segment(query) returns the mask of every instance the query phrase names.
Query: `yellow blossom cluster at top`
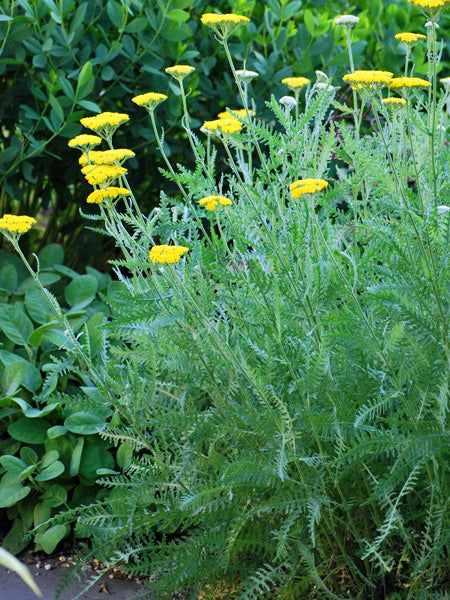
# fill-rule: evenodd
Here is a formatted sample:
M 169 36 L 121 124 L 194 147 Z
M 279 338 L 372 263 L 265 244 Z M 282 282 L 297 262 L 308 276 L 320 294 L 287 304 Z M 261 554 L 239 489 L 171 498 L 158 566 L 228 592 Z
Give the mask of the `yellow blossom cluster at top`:
M 410 88 L 417 88 L 428 87 L 432 85 L 429 81 L 416 77 L 400 77 L 398 78 L 394 78 L 389 85 L 389 88 L 393 89 Z
M 149 257 L 152 262 L 163 264 L 170 263 L 174 263 L 178 262 L 183 255 L 190 250 L 184 246 L 172 246 L 165 244 L 161 245 L 157 245 L 151 248 L 150 252 Z
M 178 65 L 174 66 L 165 68 L 165 72 L 167 73 L 176 79 L 181 81 L 188 75 L 195 70 L 195 67 L 187 65 Z
M 160 93 L 153 92 L 149 92 L 144 94 L 139 95 L 132 98 L 132 102 L 133 102 L 139 106 L 143 106 L 151 113 L 159 104 L 167 99 L 167 95 Z
M 249 18 L 241 15 L 237 15 L 232 13 L 226 14 L 206 13 L 202 15 L 201 20 L 202 24 L 210 27 L 219 26 L 236 25 L 247 24 L 251 21 Z
M 220 119 L 209 121 L 204 122 L 202 127 L 209 131 L 219 132 L 223 133 L 228 134 L 236 133 L 242 129 L 242 125 L 237 119 L 233 118 L 232 119 Z
M 211 195 L 213 196 L 208 196 L 203 198 L 199 200 L 199 204 L 203 206 L 208 210 L 214 210 L 218 206 L 227 206 L 232 205 L 232 201 L 228 198 L 221 196 L 215 195 Z
M 34 218 L 26 216 L 20 216 L 9 214 L 5 214 L 0 220 L 0 229 L 8 231 L 17 234 L 21 234 L 26 232 L 37 222 Z
M 128 189 L 119 187 L 108 187 L 105 189 L 99 189 L 95 190 L 88 196 L 86 201 L 89 203 L 96 203 L 98 204 L 107 199 L 112 200 L 122 196 L 128 196 L 132 193 Z
M 127 169 L 121 166 L 105 165 L 86 165 L 81 170 L 90 185 L 98 185 L 104 188 L 108 187 L 119 177 L 127 173 Z
M 405 33 L 399 33 L 395 35 L 395 38 L 399 40 L 405 44 L 406 45 L 411 45 L 418 42 L 422 39 L 426 39 L 426 36 L 422 34 L 413 33 L 407 32 L 403 32 Z
M 282 79 L 281 83 L 284 84 L 293 90 L 306 86 L 309 82 L 310 80 L 304 77 L 290 77 Z
M 237 110 L 225 111 L 221 112 L 217 115 L 219 119 L 236 119 L 236 115 L 242 119 L 246 119 L 246 110 L 244 109 L 235 109 Z M 248 111 L 248 112 L 250 116 L 254 116 L 255 112 L 251 110 Z
M 450 0 L 409 0 L 409 2 L 422 8 L 445 8 L 449 3 L 450 5 Z
M 81 134 L 72 139 L 68 142 L 68 146 L 72 148 L 78 148 L 86 151 L 101 144 L 102 141 L 100 137 L 92 135 L 86 134 Z
M 320 191 L 324 189 L 328 186 L 328 182 L 324 180 L 320 179 L 312 178 L 306 179 L 301 179 L 294 182 L 290 185 L 291 196 L 294 198 L 299 198 L 305 194 L 311 194 L 317 191 Z
M 102 137 L 108 140 L 119 126 L 129 120 L 129 115 L 122 113 L 104 112 L 91 117 L 87 117 L 80 120 L 82 125 L 94 131 Z
M 357 70 L 357 71 L 343 76 L 343 80 L 350 83 L 354 84 L 358 84 L 364 87 L 370 87 L 374 85 L 386 85 L 390 83 L 393 77 L 393 73 L 384 71 L 370 70 Z
M 394 110 L 397 110 L 403 108 L 406 104 L 406 100 L 402 98 L 393 97 L 389 97 L 381 100 L 382 104 L 383 104 Z
M 89 152 L 89 157 L 87 153 L 82 154 L 79 159 L 79 164 L 83 166 L 88 164 L 99 165 L 120 165 L 126 160 L 135 156 L 135 154 L 132 150 L 126 149 L 110 149 L 112 150 L 100 151 L 93 151 Z

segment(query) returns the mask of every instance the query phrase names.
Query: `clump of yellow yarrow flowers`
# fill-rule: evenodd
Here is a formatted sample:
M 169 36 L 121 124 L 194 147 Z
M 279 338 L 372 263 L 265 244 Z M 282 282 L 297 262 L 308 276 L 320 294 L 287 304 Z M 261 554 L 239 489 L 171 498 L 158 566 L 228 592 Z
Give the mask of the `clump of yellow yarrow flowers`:
M 199 200 L 199 204 L 203 206 L 208 210 L 212 211 L 218 207 L 224 206 L 228 206 L 232 205 L 232 201 L 228 198 L 221 196 L 216 195 L 212 195 L 203 198 Z
M 218 37 L 219 41 L 225 39 L 235 31 L 239 27 L 242 25 L 246 25 L 250 22 L 250 18 L 232 13 L 220 15 L 215 13 L 206 13 L 202 15 L 201 20 L 202 24 L 214 30 Z
M 299 198 L 306 194 L 312 194 L 315 192 L 320 191 L 324 189 L 328 186 L 328 182 L 322 179 L 312 178 L 305 179 L 301 179 L 294 182 L 290 185 L 290 189 L 292 198 Z
M 181 258 L 189 249 L 184 246 L 179 246 L 163 244 L 161 245 L 157 245 L 152 247 L 149 254 L 149 258 L 152 262 L 162 264 L 170 264 L 178 262 Z
M 5 234 L 11 234 L 14 239 L 30 230 L 32 226 L 37 222 L 33 217 L 13 215 L 11 214 L 4 214 L 0 221 L 0 230 Z

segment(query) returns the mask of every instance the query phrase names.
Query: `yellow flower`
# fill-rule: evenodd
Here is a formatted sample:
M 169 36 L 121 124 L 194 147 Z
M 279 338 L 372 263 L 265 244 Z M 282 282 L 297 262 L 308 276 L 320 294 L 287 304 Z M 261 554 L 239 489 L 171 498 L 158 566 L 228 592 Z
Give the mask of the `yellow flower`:
M 157 245 L 151 248 L 150 252 L 149 257 L 152 262 L 163 264 L 168 263 L 175 263 L 179 261 L 183 254 L 185 254 L 189 249 L 183 246 L 172 246 L 164 244 L 162 245 Z
M 86 134 L 81 134 L 72 139 L 68 142 L 68 146 L 74 148 L 78 148 L 84 151 L 88 151 L 88 150 L 101 144 L 101 138 L 97 136 Z
M 134 152 L 128 149 L 111 149 L 113 150 L 99 151 L 91 151 L 88 158 L 87 152 L 82 154 L 79 159 L 79 164 L 83 166 L 90 164 L 97 165 L 120 165 L 126 160 L 135 156 Z
M 320 191 L 324 189 L 328 186 L 328 182 L 321 179 L 310 178 L 294 181 L 290 186 L 291 196 L 294 198 L 299 198 L 305 194 L 311 194 L 317 191 Z
M 91 117 L 87 117 L 80 120 L 82 125 L 96 132 L 100 136 L 107 140 L 110 140 L 113 134 L 119 126 L 129 120 L 129 115 L 121 113 L 104 112 Z
M 400 110 L 404 108 L 406 104 L 406 100 L 402 98 L 393 97 L 389 97 L 381 100 L 382 104 L 383 104 L 389 108 L 394 111 Z
M 286 85 L 286 86 L 295 91 L 296 90 L 305 86 L 310 82 L 310 80 L 304 77 L 290 77 L 282 79 L 281 83 Z
M 218 206 L 227 206 L 232 205 L 232 201 L 228 198 L 221 196 L 213 195 L 202 198 L 198 203 L 203 206 L 208 210 L 214 210 Z
M 351 84 L 353 89 L 369 95 L 379 92 L 385 85 L 389 84 L 393 77 L 393 73 L 384 71 L 370 70 L 358 70 L 354 72 L 343 76 L 343 80 Z
M 112 200 L 118 197 L 123 196 L 128 196 L 132 193 L 128 189 L 124 188 L 116 187 L 108 187 L 105 189 L 101 189 L 95 190 L 88 196 L 86 201 L 89 203 L 100 203 L 104 200 L 108 199 Z
M 242 119 L 246 119 L 246 113 L 245 109 L 237 109 L 235 110 L 231 110 L 230 112 L 226 111 L 221 112 L 217 115 L 219 119 L 228 119 L 226 120 L 232 119 L 236 119 L 236 115 Z M 250 116 L 254 116 L 255 112 L 251 110 L 248 111 Z
M 194 67 L 187 65 L 178 65 L 166 68 L 164 71 L 176 79 L 180 82 L 188 75 L 196 69 Z
M 413 4 L 422 10 L 422 12 L 432 20 L 436 21 L 440 15 L 444 12 L 450 3 L 450 0 L 408 0 Z
M 37 222 L 34 218 L 26 216 L 20 216 L 9 214 L 5 214 L 0 220 L 0 229 L 7 231 L 14 234 L 21 234 L 26 232 Z
M 405 33 L 399 33 L 395 35 L 395 38 L 399 40 L 405 44 L 406 46 L 410 46 L 410 47 L 417 43 L 422 39 L 426 39 L 426 36 L 422 34 L 413 33 L 407 32 L 403 32 Z
M 145 107 L 149 112 L 153 112 L 158 105 L 167 99 L 167 95 L 160 93 L 152 92 L 148 92 L 148 93 L 136 96 L 132 98 L 132 102 L 133 102 L 139 106 Z
M 242 124 L 238 120 L 234 118 L 233 119 L 227 118 L 229 119 L 219 119 L 211 121 L 204 122 L 202 127 L 207 130 L 226 134 L 230 134 L 238 132 L 242 129 Z
M 124 167 L 109 165 L 87 165 L 82 168 L 81 171 L 85 176 L 86 180 L 93 185 L 98 185 L 105 188 L 111 185 L 114 180 L 128 172 Z
M 388 88 L 395 89 L 402 97 L 407 98 L 418 91 L 424 88 L 432 86 L 429 81 L 416 77 L 401 77 L 397 78 L 393 78 Z
M 201 16 L 201 23 L 212 29 L 223 39 L 227 38 L 232 33 L 241 25 L 247 25 L 251 20 L 247 17 L 231 13 L 227 14 L 206 13 Z

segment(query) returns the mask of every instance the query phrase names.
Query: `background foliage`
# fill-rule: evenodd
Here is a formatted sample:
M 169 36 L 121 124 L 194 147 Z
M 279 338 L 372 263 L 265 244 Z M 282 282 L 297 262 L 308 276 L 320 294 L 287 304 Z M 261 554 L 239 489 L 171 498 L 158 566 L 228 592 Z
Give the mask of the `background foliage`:
M 179 91 L 164 73 L 164 67 L 177 63 L 191 63 L 198 69 L 190 81 L 190 107 L 199 119 L 239 103 L 224 62 L 224 53 L 199 24 L 201 13 L 210 11 L 235 12 L 252 17 L 251 26 L 234 39 L 231 48 L 238 64 L 260 72 L 261 76 L 253 85 L 258 111 L 265 113 L 264 98 L 283 95 L 287 90 L 280 83 L 282 78 L 293 74 L 312 77 L 315 69 L 326 71 L 340 86 L 340 77 L 346 69 L 342 31 L 331 24 L 334 17 L 342 12 L 359 14 L 361 20 L 354 34 L 355 65 L 400 70 L 402 60 L 394 32 L 424 30 L 420 16 L 405 0 L 395 0 L 386 7 L 381 0 L 346 2 L 318 0 L 264 0 L 219 0 L 213 4 L 202 0 L 100 0 L 75 2 L 71 0 L 0 0 L 0 83 L 3 91 L 0 100 L 0 207 L 2 212 L 20 212 L 45 218 L 40 243 L 59 242 L 66 248 L 68 265 L 81 270 L 97 256 L 97 268 L 99 256 L 110 256 L 112 251 L 100 237 L 83 228 L 78 212 L 88 193 L 88 186 L 77 179 L 73 151 L 67 148 L 67 140 L 82 131 L 79 118 L 102 110 L 125 111 L 134 117 L 127 135 L 138 155 L 132 163 L 134 188 L 140 197 L 144 213 L 156 204 L 162 181 L 157 169 L 160 162 L 147 118 L 129 99 L 137 93 L 151 91 L 170 92 L 170 100 L 160 109 L 159 118 L 165 122 L 167 148 L 175 162 L 190 161 L 183 152 L 184 136 L 176 126 L 181 110 Z M 423 49 L 417 48 L 414 52 L 419 64 L 423 64 Z M 192 120 L 193 129 L 200 126 L 200 120 Z M 445 33 L 445 16 L 441 21 L 441 32 Z M 345 88 L 341 100 L 349 99 Z M 448 67 L 446 54 L 442 69 Z

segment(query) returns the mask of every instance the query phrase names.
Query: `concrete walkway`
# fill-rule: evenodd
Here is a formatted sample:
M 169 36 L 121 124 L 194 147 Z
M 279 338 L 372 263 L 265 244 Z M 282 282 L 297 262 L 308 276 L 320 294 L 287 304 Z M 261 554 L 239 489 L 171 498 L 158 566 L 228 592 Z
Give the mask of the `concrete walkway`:
M 72 600 L 77 596 L 77 600 L 131 600 L 144 587 L 133 580 L 122 580 L 118 578 L 110 579 L 106 573 L 91 589 L 80 596 L 76 595 L 82 588 L 81 582 L 75 582 L 73 586 L 65 589 L 58 600 Z M 0 566 L 0 600 L 37 600 L 37 596 L 21 579 L 18 575 Z M 41 568 L 37 569 L 34 565 L 27 565 L 43 595 L 42 600 L 55 600 L 55 594 L 60 580 L 66 570 L 61 566 L 55 566 L 48 570 Z

